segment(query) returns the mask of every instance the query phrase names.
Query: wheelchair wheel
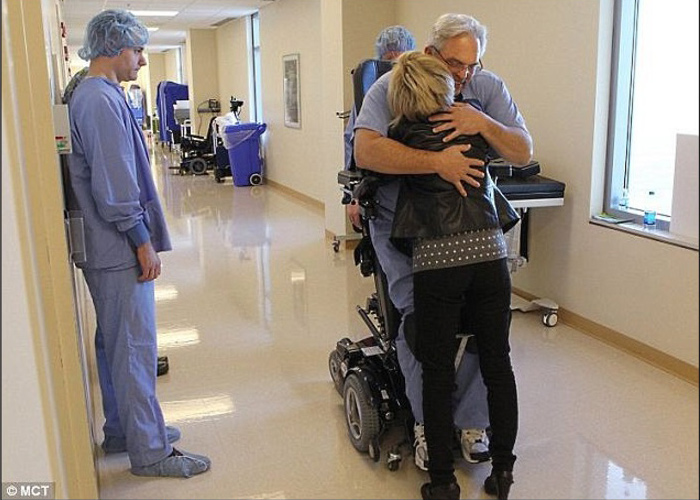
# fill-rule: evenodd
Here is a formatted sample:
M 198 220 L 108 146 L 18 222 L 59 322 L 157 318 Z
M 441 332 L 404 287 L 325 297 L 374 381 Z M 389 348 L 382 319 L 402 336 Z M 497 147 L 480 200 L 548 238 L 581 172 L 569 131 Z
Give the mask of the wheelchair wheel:
M 351 442 L 356 449 L 361 452 L 367 452 L 379 434 L 380 428 L 380 424 L 378 410 L 372 406 L 370 401 L 359 378 L 355 373 L 350 373 L 345 381 L 343 390 L 344 396 L 344 403 L 347 429 Z
M 201 158 L 196 158 L 192 160 L 191 159 L 190 164 L 190 169 L 192 173 L 196 175 L 200 175 L 206 173 L 207 169 L 207 164 L 205 160 Z
M 344 381 L 343 376 L 341 372 L 341 359 L 340 354 L 336 351 L 338 350 L 334 350 L 330 353 L 328 362 L 329 366 L 329 371 L 334 384 L 337 391 L 340 395 L 343 395 L 343 389 Z

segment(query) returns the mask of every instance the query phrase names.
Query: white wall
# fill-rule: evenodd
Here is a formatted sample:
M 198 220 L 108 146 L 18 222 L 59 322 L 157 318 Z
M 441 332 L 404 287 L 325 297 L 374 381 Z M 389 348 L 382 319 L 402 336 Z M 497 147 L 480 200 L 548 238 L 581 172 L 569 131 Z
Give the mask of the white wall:
M 138 73 L 142 73 L 146 69 L 148 83 L 146 96 L 147 100 L 147 113 L 152 116 L 157 105 L 157 90 L 159 82 L 166 80 L 165 63 L 165 55 L 162 53 L 149 53 L 147 56 L 148 65 Z
M 190 111 L 190 116 L 193 126 L 193 130 L 196 134 L 206 136 L 209 123 L 212 115 L 205 113 L 199 114 L 198 107 L 206 105 L 206 101 L 211 98 L 218 98 L 218 86 L 219 80 L 217 58 L 217 39 L 215 30 L 209 29 L 190 29 L 187 33 L 186 66 L 189 74 L 188 88 Z
M 344 0 L 342 12 L 344 79 L 344 95 L 345 109 L 349 109 L 353 103 L 353 89 L 351 79 L 351 72 L 361 60 L 376 57 L 374 45 L 378 34 L 385 27 L 397 24 L 396 17 L 397 0 L 385 0 L 381 2 L 374 0 Z
M 543 174 L 566 183 L 565 207 L 534 209 L 531 214 L 530 263 L 514 275 L 514 286 L 533 294 L 551 298 L 570 311 L 698 367 L 698 252 L 589 224 L 589 215 L 601 209 L 604 164 L 612 5 L 612 0 L 475 0 L 469 1 L 439 0 L 431 2 L 398 2 L 398 21 L 414 31 L 419 40 L 427 35 L 430 24 L 443 12 L 464 12 L 475 16 L 489 28 L 489 40 L 484 65 L 503 77 L 526 119 L 534 140 L 536 158 L 541 162 Z
M 324 109 L 322 101 L 323 81 L 319 76 L 322 71 L 321 0 L 282 0 L 260 9 L 263 109 L 264 119 L 267 124 L 266 159 L 266 177 L 321 202 L 325 199 L 325 186 L 332 171 L 336 172 L 342 164 L 342 158 L 326 158 L 321 153 L 321 137 L 323 133 Z M 294 53 L 300 54 L 301 128 L 288 128 L 284 124 L 282 56 Z M 339 123 L 333 127 L 337 132 L 338 140 L 342 142 L 342 121 L 336 119 Z
M 172 49 L 164 52 L 165 72 L 165 80 L 183 84 L 188 84 L 187 70 L 186 72 L 187 65 L 182 61 L 183 77 L 181 82 L 180 79 L 178 69 L 178 57 L 177 53 L 179 49 Z M 183 59 L 185 51 L 183 47 L 182 54 Z
M 218 82 L 219 98 L 223 114 L 229 112 L 230 108 L 229 103 L 232 96 L 244 102 L 240 115 L 241 122 L 250 122 L 252 102 L 249 93 L 248 39 L 250 35 L 248 32 L 246 18 L 240 18 L 225 24 L 216 30 L 217 57 L 218 65 Z

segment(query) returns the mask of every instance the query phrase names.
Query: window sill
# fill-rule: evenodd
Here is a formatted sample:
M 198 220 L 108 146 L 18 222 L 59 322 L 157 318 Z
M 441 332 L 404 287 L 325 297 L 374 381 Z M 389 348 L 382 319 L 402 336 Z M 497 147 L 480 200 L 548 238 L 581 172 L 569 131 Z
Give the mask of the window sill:
M 654 229 L 648 229 L 639 224 L 633 222 L 617 223 L 613 223 L 602 221 L 597 219 L 591 218 L 588 223 L 604 227 L 629 233 L 646 238 L 656 240 L 661 242 L 688 249 L 698 251 L 699 248 L 698 239 L 683 236 L 671 233 L 667 231 Z

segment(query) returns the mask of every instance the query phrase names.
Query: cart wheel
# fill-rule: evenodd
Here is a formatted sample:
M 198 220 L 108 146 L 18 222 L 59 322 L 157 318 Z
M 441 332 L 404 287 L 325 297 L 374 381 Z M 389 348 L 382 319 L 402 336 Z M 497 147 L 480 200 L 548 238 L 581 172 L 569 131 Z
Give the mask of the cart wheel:
M 190 170 L 196 175 L 200 175 L 206 173 L 207 169 L 207 164 L 205 160 L 201 158 L 196 158 L 190 161 Z
M 263 177 L 258 173 L 250 174 L 249 181 L 251 185 L 258 185 L 262 184 Z
M 329 366 L 329 371 L 335 387 L 338 393 L 341 395 L 343 394 L 343 389 L 344 381 L 343 376 L 341 370 L 342 361 L 339 353 L 335 350 L 330 353 L 328 362 Z
M 359 452 L 368 452 L 373 441 L 378 436 L 380 428 L 378 410 L 372 406 L 359 378 L 355 373 L 350 373 L 345 381 L 343 391 L 347 430 L 352 444 Z
M 393 472 L 394 472 L 398 470 L 400 465 L 401 459 L 399 458 L 400 459 L 391 460 L 393 459 L 388 460 L 387 465 L 389 470 Z
M 553 327 L 557 325 L 558 321 L 558 313 L 555 311 L 548 311 L 543 314 L 542 321 L 545 326 L 549 327 Z
M 332 243 L 332 247 L 335 253 L 338 253 L 339 251 L 340 244 L 340 240 L 336 239 L 334 239 Z

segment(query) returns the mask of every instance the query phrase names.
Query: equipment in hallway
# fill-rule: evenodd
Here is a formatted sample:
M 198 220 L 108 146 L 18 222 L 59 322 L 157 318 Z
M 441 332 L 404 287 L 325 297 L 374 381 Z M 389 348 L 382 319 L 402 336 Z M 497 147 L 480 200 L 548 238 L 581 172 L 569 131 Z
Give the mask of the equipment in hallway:
M 158 114 L 160 121 L 159 139 L 161 143 L 167 143 L 172 150 L 173 144 L 179 144 L 181 136 L 181 128 L 175 117 L 175 105 L 176 101 L 189 99 L 188 86 L 169 81 L 163 81 L 158 84 L 156 101 Z
M 238 124 L 226 126 L 223 133 L 223 143 L 228 153 L 234 186 L 242 186 L 257 185 L 262 184 L 263 178 L 262 171 L 263 161 L 260 144 L 260 136 L 266 131 L 266 123 L 239 123 Z

